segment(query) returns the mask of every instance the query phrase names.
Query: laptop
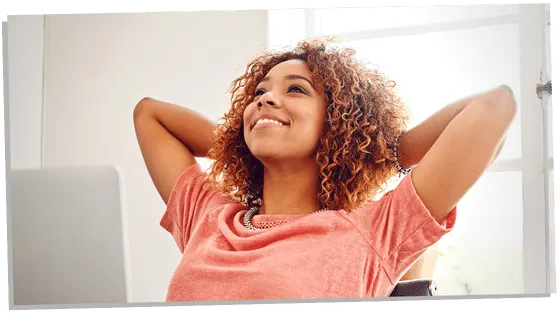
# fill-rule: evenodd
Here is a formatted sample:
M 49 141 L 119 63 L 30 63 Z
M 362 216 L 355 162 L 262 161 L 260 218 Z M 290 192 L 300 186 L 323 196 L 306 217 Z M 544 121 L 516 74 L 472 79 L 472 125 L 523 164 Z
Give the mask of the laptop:
M 10 257 L 13 306 L 31 305 L 117 303 L 126 303 L 129 290 L 125 252 L 122 209 L 123 195 L 123 185 L 121 173 L 115 166 L 90 166 L 84 167 L 23 170 L 10 170 L 7 179 L 9 248 L 13 251 Z

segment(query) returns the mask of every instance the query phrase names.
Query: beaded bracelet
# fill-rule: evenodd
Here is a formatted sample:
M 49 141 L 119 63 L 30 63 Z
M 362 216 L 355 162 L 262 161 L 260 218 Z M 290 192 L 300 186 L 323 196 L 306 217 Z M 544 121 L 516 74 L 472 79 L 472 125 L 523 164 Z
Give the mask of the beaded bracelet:
M 398 152 L 398 142 L 400 138 L 404 132 L 401 132 L 401 133 L 397 135 L 396 139 L 393 145 L 393 151 L 394 153 L 396 166 L 398 170 L 401 175 L 404 175 L 409 174 L 412 168 L 405 169 L 400 165 L 397 152 Z

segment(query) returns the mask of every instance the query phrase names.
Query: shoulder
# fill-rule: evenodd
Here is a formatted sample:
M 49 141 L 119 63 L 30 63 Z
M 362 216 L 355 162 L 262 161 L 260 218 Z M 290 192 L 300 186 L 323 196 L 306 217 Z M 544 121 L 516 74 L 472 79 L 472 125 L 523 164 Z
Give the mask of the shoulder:
M 212 203 L 228 203 L 237 202 L 231 195 L 224 192 L 214 186 L 209 184 L 207 171 L 202 168 L 200 164 L 195 163 L 184 170 L 177 179 L 172 190 L 170 199 L 176 199 L 178 198 L 183 199 L 187 198 L 201 201 L 202 198 L 208 201 L 212 200 Z
M 412 179 L 413 171 L 405 176 L 391 189 L 386 192 L 377 199 L 371 200 L 361 207 L 350 212 L 349 217 L 364 229 L 370 229 L 375 226 L 382 225 L 386 225 L 403 226 L 403 228 L 409 228 L 418 227 L 424 224 L 436 230 L 448 231 L 454 226 L 456 214 L 456 208 L 441 222 L 436 222 L 428 209 L 419 196 L 416 188 Z

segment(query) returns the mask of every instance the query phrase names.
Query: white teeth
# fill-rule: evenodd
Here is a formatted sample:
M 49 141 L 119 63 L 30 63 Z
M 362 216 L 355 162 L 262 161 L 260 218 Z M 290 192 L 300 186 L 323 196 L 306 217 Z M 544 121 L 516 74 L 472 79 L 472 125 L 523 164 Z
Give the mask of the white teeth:
M 264 118 L 266 119 L 259 119 L 255 125 L 262 124 L 260 123 L 265 123 L 269 122 L 270 123 L 274 123 L 278 125 L 284 125 L 280 122 L 275 120 L 269 119 Z

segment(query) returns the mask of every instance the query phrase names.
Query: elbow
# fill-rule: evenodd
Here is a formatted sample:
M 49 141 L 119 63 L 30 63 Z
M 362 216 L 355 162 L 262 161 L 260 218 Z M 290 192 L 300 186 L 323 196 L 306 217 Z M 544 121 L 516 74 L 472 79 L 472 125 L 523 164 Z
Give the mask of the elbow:
M 152 100 L 152 98 L 148 97 L 144 97 L 138 102 L 134 108 L 133 114 L 133 118 L 136 119 L 140 116 L 145 114 L 149 109 L 149 105 Z
M 500 111 L 500 115 L 504 118 L 508 118 L 511 120 L 513 120 L 517 113 L 518 109 L 518 105 L 513 91 L 509 86 L 504 84 L 500 86 L 492 91 L 487 95 L 487 104 Z
M 513 114 L 514 117 L 517 112 L 518 108 L 518 105 L 515 96 L 512 89 L 507 85 L 506 86 L 505 84 L 501 86 L 502 93 L 503 93 L 501 98 L 500 96 L 500 100 L 502 104 L 510 110 Z

